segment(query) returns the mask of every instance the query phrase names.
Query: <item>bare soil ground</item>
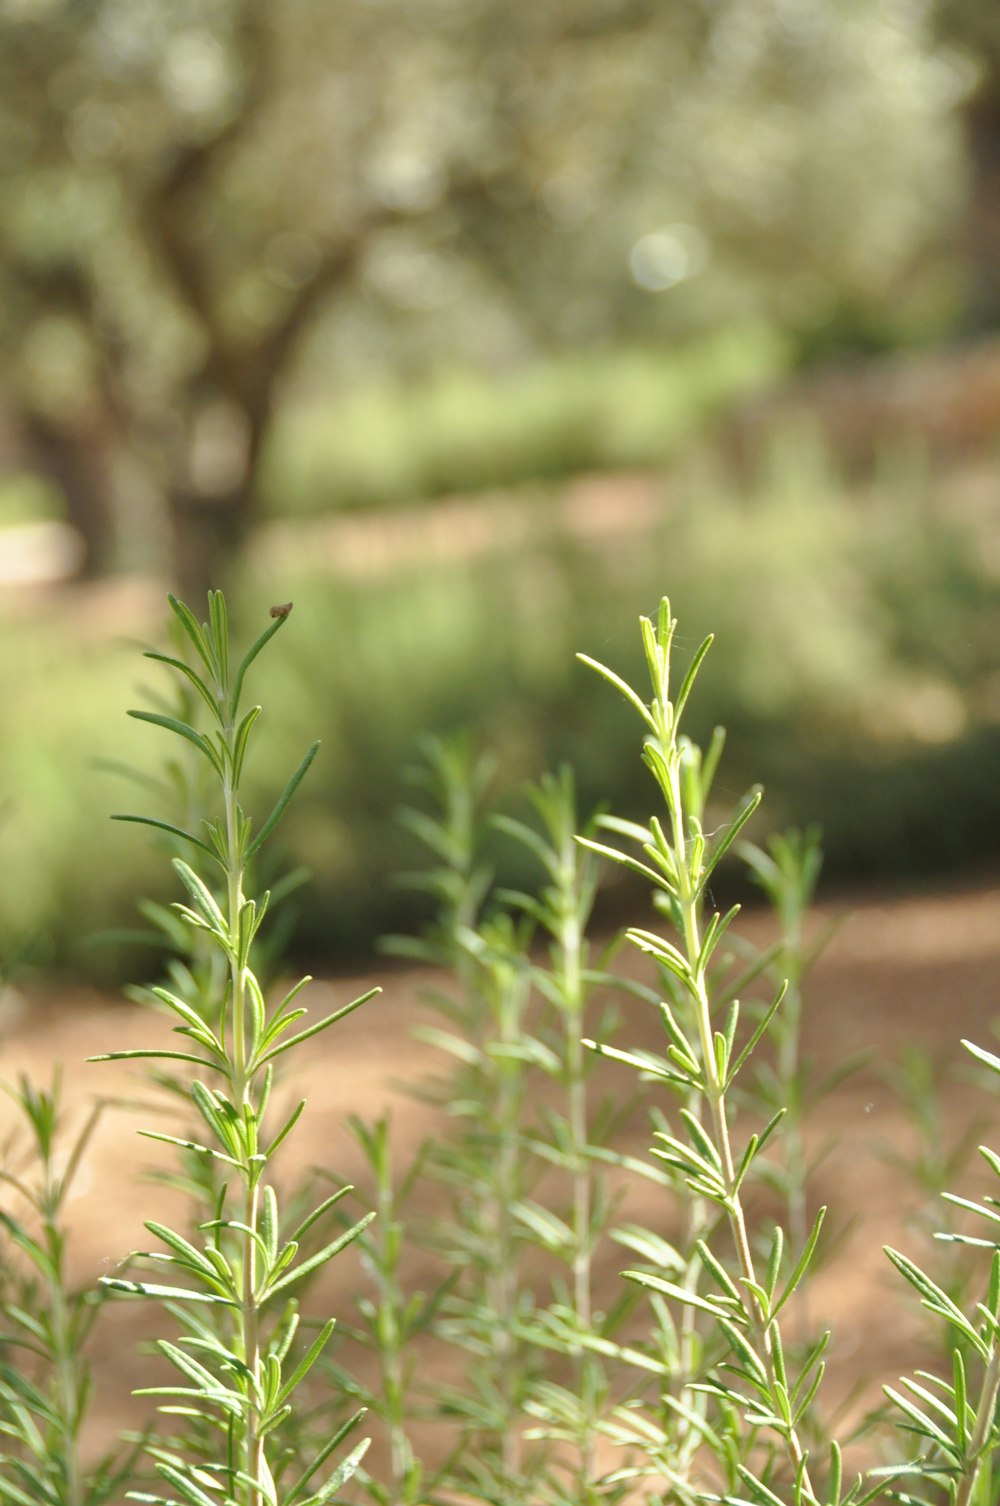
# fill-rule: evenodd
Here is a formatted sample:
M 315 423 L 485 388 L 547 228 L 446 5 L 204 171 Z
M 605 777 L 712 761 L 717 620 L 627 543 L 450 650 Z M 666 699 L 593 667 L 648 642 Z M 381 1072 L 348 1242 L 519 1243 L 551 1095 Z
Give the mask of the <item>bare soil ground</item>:
M 1000 1009 L 1000 888 L 863 902 L 850 912 L 811 976 L 805 1048 L 824 1069 L 862 1050 L 870 1059 L 811 1110 L 813 1143 L 830 1146 L 816 1173 L 812 1202 L 828 1204 L 840 1241 L 815 1280 L 810 1316 L 834 1328 L 831 1394 L 845 1398 L 858 1386 L 851 1413 L 878 1401 L 879 1385 L 921 1362 L 920 1323 L 909 1298 L 881 1251 L 890 1240 L 920 1259 L 935 1257 L 914 1223 L 925 1203 L 917 1186 L 886 1158 L 914 1145 L 912 1123 L 884 1076 L 906 1042 L 925 1048 L 941 1069 L 949 1140 L 976 1118 L 982 1122 L 981 1138 L 998 1142 L 996 1101 L 949 1069 L 960 1061 L 962 1036 L 990 1046 Z M 286 1173 L 311 1165 L 331 1166 L 349 1180 L 361 1174 L 357 1154 L 344 1126 L 349 1112 L 371 1117 L 391 1107 L 399 1146 L 413 1147 L 430 1125 L 429 1111 L 406 1092 L 439 1064 L 432 1050 L 411 1040 L 410 1027 L 428 1011 L 420 996 L 432 979 L 416 971 L 391 971 L 380 964 L 369 975 L 315 983 L 308 1001 L 317 1015 L 382 981 L 384 994 L 312 1044 L 282 1085 L 283 1094 L 306 1096 L 308 1108 L 287 1148 Z M 61 1061 L 70 1123 L 80 1123 L 94 1097 L 149 1097 L 122 1065 L 84 1065 L 89 1054 L 167 1042 L 165 1019 L 107 997 L 82 993 L 7 999 L 0 1043 L 0 1075 L 9 1082 L 24 1071 L 43 1084 Z M 134 1134 L 135 1123 L 155 1123 L 153 1111 L 110 1106 L 94 1138 L 71 1206 L 73 1275 L 82 1283 L 112 1269 L 127 1251 L 148 1245 L 142 1218 L 165 1215 L 164 1194 L 139 1177 L 143 1167 L 169 1164 L 169 1153 Z M 95 1344 L 97 1398 L 91 1437 L 95 1449 L 122 1423 L 139 1415 L 128 1391 L 145 1377 L 136 1345 L 149 1314 L 126 1299 L 105 1310 Z M 350 1316 L 358 1268 L 345 1258 L 331 1288 L 321 1294 L 330 1311 Z M 647 1183 L 630 1191 L 623 1214 L 669 1230 L 670 1210 L 656 1207 Z M 656 1047 L 659 1027 L 652 1010 L 630 1003 L 629 1040 Z M 765 914 L 750 914 L 743 929 L 760 942 L 771 926 Z M 604 1281 L 609 1302 L 619 1281 L 620 1253 L 611 1253 Z M 605 1081 L 612 1091 L 629 1091 L 628 1073 L 615 1067 Z M 645 1150 L 646 1130 L 637 1127 L 633 1151 Z

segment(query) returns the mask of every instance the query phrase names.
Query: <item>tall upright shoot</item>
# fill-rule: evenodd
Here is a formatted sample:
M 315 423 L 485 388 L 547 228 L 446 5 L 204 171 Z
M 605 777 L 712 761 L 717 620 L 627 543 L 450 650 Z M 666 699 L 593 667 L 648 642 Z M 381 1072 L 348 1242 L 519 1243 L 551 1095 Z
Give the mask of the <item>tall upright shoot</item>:
M 169 603 L 189 648 L 189 659 L 153 652 L 148 654 L 193 688 L 204 726 L 159 711 L 130 713 L 192 744 L 208 767 L 216 793 L 217 811 L 194 831 L 155 816 L 120 816 L 169 832 L 191 855 L 172 864 L 188 898 L 173 909 L 191 933 L 203 935 L 224 960 L 225 995 L 207 1012 L 168 987 L 151 990 L 156 1001 L 174 1020 L 181 1047 L 109 1053 L 99 1060 L 153 1059 L 185 1074 L 192 1109 L 205 1140 L 142 1130 L 146 1136 L 213 1160 L 226 1177 L 214 1206 L 203 1208 L 198 1240 L 154 1220 L 145 1224 L 161 1248 L 139 1254 L 139 1261 L 169 1272 L 177 1285 L 114 1276 L 104 1282 L 112 1290 L 161 1300 L 184 1330 L 177 1341 L 161 1339 L 158 1346 L 179 1373 L 182 1384 L 148 1388 L 146 1393 L 167 1398 L 162 1410 L 189 1417 L 218 1444 L 214 1451 L 172 1442 L 153 1451 L 160 1474 L 189 1506 L 213 1506 L 220 1498 L 239 1506 L 325 1506 L 350 1476 L 366 1446 L 362 1444 L 321 1484 L 315 1477 L 357 1417 L 301 1465 L 282 1447 L 281 1428 L 292 1412 L 297 1388 L 329 1340 L 334 1322 L 328 1321 L 304 1351 L 297 1351 L 295 1286 L 358 1235 L 368 1218 L 339 1233 L 314 1254 L 298 1258 L 302 1237 L 338 1203 L 344 1192 L 334 1193 L 289 1231 L 284 1231 L 271 1161 L 306 1107 L 301 1100 L 275 1125 L 268 1113 L 275 1063 L 283 1054 L 334 1024 L 370 996 L 359 998 L 310 1025 L 301 1024 L 307 1012 L 297 1000 L 305 978 L 270 1009 L 253 965 L 253 944 L 267 912 L 268 894 L 248 899 L 250 864 L 285 810 L 318 750 L 311 747 L 258 830 L 239 800 L 241 781 L 260 706 L 241 709 L 246 676 L 256 657 L 287 620 L 288 607 L 272 609 L 272 621 L 238 662 L 232 659 L 225 599 L 212 591 L 207 622 L 200 624 L 187 606 L 171 597 Z
M 718 1240 L 717 1226 L 708 1221 L 695 1249 L 711 1290 L 699 1293 L 690 1284 L 647 1271 L 629 1271 L 629 1277 L 655 1293 L 711 1315 L 730 1348 L 724 1372 L 703 1377 L 672 1405 L 707 1439 L 716 1438 L 716 1453 L 732 1474 L 731 1488 L 742 1486 L 760 1500 L 768 1499 L 771 1479 L 789 1479 L 796 1501 L 818 1502 L 800 1426 L 818 1385 L 825 1338 L 810 1351 L 796 1379 L 786 1362 L 779 1315 L 808 1266 L 819 1235 L 822 1211 L 783 1282 L 783 1233 L 775 1228 L 766 1264 L 759 1269 L 742 1190 L 748 1171 L 781 1119 L 781 1112 L 740 1147 L 734 1134 L 731 1090 L 734 1082 L 781 1003 L 781 991 L 743 1043 L 738 1044 L 739 1000 L 727 1000 L 723 1019 L 709 978 L 713 956 L 739 908 L 702 915 L 711 877 L 759 805 L 760 792 L 752 792 L 711 835 L 704 825 L 705 796 L 722 746 L 717 738 L 706 758 L 679 730 L 684 709 L 711 639 L 703 641 L 675 693 L 671 690 L 672 652 L 676 623 L 665 598 L 654 622 L 643 617 L 641 627 L 651 690 L 649 703 L 612 670 L 581 655 L 630 702 L 647 730 L 642 753 L 664 805 L 664 816 L 652 815 L 647 829 L 613 822 L 621 834 L 639 839 L 641 857 L 585 838 L 584 844 L 645 877 L 671 923 L 672 935 L 632 927 L 627 938 L 672 975 L 683 1009 L 665 1000 L 659 1005 L 667 1043 L 663 1057 L 608 1050 L 669 1087 L 678 1098 L 677 1127 L 658 1130 L 653 1154 L 675 1173 L 679 1187 L 714 1208 L 728 1230 L 731 1252 Z M 719 1398 L 726 1420 L 740 1419 L 740 1438 L 727 1448 L 690 1403 L 705 1390 Z M 701 1492 L 684 1478 L 672 1481 L 685 1496 Z M 671 1476 L 675 1462 L 665 1453 L 657 1462 Z

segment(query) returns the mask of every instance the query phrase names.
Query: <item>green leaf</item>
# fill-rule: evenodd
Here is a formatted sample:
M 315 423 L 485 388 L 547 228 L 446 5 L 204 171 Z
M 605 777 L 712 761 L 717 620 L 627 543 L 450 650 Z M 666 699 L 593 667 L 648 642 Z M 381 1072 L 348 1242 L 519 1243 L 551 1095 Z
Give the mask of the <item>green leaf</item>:
M 629 1051 L 584 1039 L 583 1045 L 597 1055 L 632 1066 L 644 1076 L 671 1082 L 686 1082 L 690 1080 L 689 1074 L 683 1074 L 673 1069 L 667 1061 L 650 1052 L 640 1051 Z
M 956 1434 L 956 1443 L 961 1449 L 965 1449 L 968 1437 L 968 1413 L 969 1413 L 966 1377 L 964 1363 L 960 1349 L 956 1347 L 953 1351 L 953 1379 L 954 1413 L 957 1427 Z
M 415 1025 L 412 1031 L 413 1037 L 444 1052 L 469 1066 L 477 1066 L 483 1059 L 483 1053 L 480 1047 L 465 1037 L 448 1032 L 433 1026 Z
M 219 705 L 211 690 L 192 667 L 178 658 L 156 651 L 146 651 L 143 657 L 164 664 L 179 672 L 187 678 L 205 702 L 215 719 L 219 720 Z
M 241 1412 L 246 1410 L 247 1404 L 246 1398 L 230 1389 L 194 1357 L 178 1346 L 165 1340 L 159 1340 L 157 1346 L 182 1374 L 195 1383 L 199 1391 L 208 1399 Z M 149 1387 L 133 1393 L 146 1395 L 167 1394 L 178 1394 L 173 1388 Z
M 172 1301 L 198 1302 L 238 1307 L 239 1303 L 230 1298 L 191 1289 L 134 1281 L 125 1278 L 111 1277 L 99 1277 L 99 1284 L 109 1290 L 126 1294 Z
M 763 797 L 763 791 L 758 787 L 748 795 L 743 805 L 712 851 L 700 878 L 696 892 L 696 897 L 700 898 L 707 886 L 713 872 L 758 808 Z
M 674 711 L 673 724 L 675 729 L 679 724 L 683 711 L 701 665 L 711 647 L 715 636 L 710 634 L 703 641 L 692 659 L 674 703 Z
M 255 1066 L 259 1067 L 271 1061 L 284 1052 L 329 1028 L 382 991 L 380 987 L 375 987 L 315 1024 L 280 1042 L 265 1053 L 255 1059 Z
M 212 656 L 204 630 L 197 620 L 189 607 L 172 594 L 168 594 L 168 603 L 214 681 L 217 677 L 217 666 Z
M 276 1195 L 272 1185 L 264 1185 L 261 1202 L 261 1235 L 268 1263 L 271 1268 L 278 1257 L 279 1219 Z
M 229 633 L 228 614 L 223 591 L 211 588 L 208 592 L 209 622 L 209 645 L 218 666 L 218 677 L 220 686 L 227 684 L 229 677 Z
M 274 1137 L 267 1148 L 266 1154 L 268 1161 L 290 1132 L 299 1119 L 306 1106 L 305 1100 L 300 1100 L 293 1109 L 291 1113 Z
M 173 1145 L 183 1149 L 213 1157 L 237 1169 L 241 1168 L 241 1163 L 232 1157 L 219 1151 L 189 1139 L 174 1136 L 164 1133 L 145 1130 L 140 1130 L 136 1132 L 143 1137 L 159 1142 Z
M 785 1503 L 744 1465 L 738 1463 L 737 1468 L 742 1481 L 752 1490 L 757 1502 L 762 1503 L 762 1506 L 785 1506 Z
M 885 1385 L 883 1391 L 915 1425 L 917 1433 L 935 1442 L 951 1457 L 955 1457 L 955 1446 L 950 1436 L 930 1417 L 901 1393 L 892 1387 Z
M 154 986 L 148 991 L 157 1000 L 182 1019 L 189 1027 L 203 1031 L 206 1043 L 211 1042 L 217 1049 L 221 1050 L 218 1039 L 210 1029 L 200 1013 L 178 995 L 161 986 Z
M 28 1495 L 9 1478 L 5 1479 L 0 1475 L 0 1499 L 12 1502 L 17 1506 L 48 1506 L 40 1501 L 38 1495 L 38 1482 L 36 1478 L 32 1482 L 32 1494 Z M 6 1462 L 6 1456 L 0 1454 L 0 1465 Z M 53 1506 L 57 1505 L 53 1500 Z
M 291 1235 L 293 1241 L 300 1243 L 308 1230 L 314 1226 L 317 1221 L 354 1189 L 352 1185 L 346 1185 L 324 1200 L 309 1214 L 300 1223 Z
M 243 1360 L 217 1338 L 213 1333 L 213 1337 L 193 1337 L 186 1334 L 182 1342 L 189 1348 L 197 1350 L 210 1356 L 215 1362 L 241 1379 L 249 1386 L 253 1385 L 253 1371 Z M 188 1322 L 192 1321 L 188 1314 Z
M 191 1097 L 206 1123 L 229 1153 L 242 1165 L 241 1156 L 244 1148 L 241 1144 L 239 1119 L 232 1105 L 218 1094 L 214 1094 L 199 1081 L 193 1081 L 190 1086 Z
M 610 1230 L 610 1237 L 630 1250 L 641 1258 L 645 1259 L 662 1270 L 670 1269 L 676 1272 L 683 1272 L 686 1263 L 680 1252 L 660 1235 L 648 1230 L 643 1225 L 625 1225 Z
M 961 1043 L 966 1050 L 977 1060 L 994 1072 L 1000 1073 L 1000 1058 L 964 1038 Z
M 764 1287 L 766 1293 L 768 1310 L 773 1318 L 773 1311 L 771 1306 L 779 1275 L 784 1245 L 784 1239 L 783 1232 L 780 1226 L 775 1226 L 772 1237 L 771 1248 L 769 1254 Z
M 204 1068 L 217 1071 L 222 1070 L 218 1063 L 207 1060 L 203 1057 L 170 1049 L 137 1049 L 107 1053 L 85 1059 L 90 1063 L 147 1059 L 162 1059 L 182 1061 Z
M 781 986 L 775 998 L 756 1025 L 750 1037 L 732 1066 L 724 1086 L 727 1090 L 766 1032 L 771 1021 L 786 996 L 788 985 L 786 980 Z
M 232 777 L 234 784 L 238 783 L 241 775 L 246 753 L 249 736 L 254 724 L 261 713 L 261 707 L 257 705 L 250 709 L 242 719 L 235 733 L 233 741 L 232 766 Z
M 811 1261 L 819 1240 L 827 1209 L 824 1205 L 819 1209 L 805 1246 L 788 1280 L 782 1295 L 771 1311 L 775 1317 L 796 1289 L 806 1272 Z
M 328 1506 L 334 1497 L 353 1476 L 370 1445 L 371 1440 L 366 1439 L 354 1449 L 336 1469 L 319 1491 L 309 1497 L 301 1506 Z
M 726 1297 L 736 1303 L 742 1305 L 741 1301 L 740 1292 L 720 1262 L 703 1239 L 697 1239 L 695 1249 L 703 1265 L 711 1275 Z
M 281 613 L 269 624 L 246 652 L 236 672 L 230 702 L 230 716 L 234 718 L 238 709 L 244 678 L 250 666 L 270 639 L 281 629 L 288 617 L 288 613 Z
M 163 1224 L 151 1220 L 145 1222 L 146 1229 L 172 1250 L 179 1263 L 196 1272 L 214 1289 L 226 1294 L 215 1267 L 206 1256 L 182 1236 Z M 234 1292 L 227 1294 L 236 1297 Z
M 828 1482 L 827 1493 L 829 1498 L 830 1506 L 840 1506 L 843 1480 L 843 1460 L 841 1447 L 835 1439 L 830 1441 L 830 1462 L 828 1472 Z
M 318 1252 L 300 1264 L 274 1284 L 266 1286 L 261 1295 L 262 1303 L 300 1280 L 312 1271 L 324 1265 L 361 1234 L 374 1218 L 375 1213 L 369 1213 L 341 1235 Z
M 285 1403 L 315 1363 L 326 1346 L 335 1328 L 335 1320 L 331 1319 L 326 1322 L 313 1342 L 302 1356 L 295 1368 L 284 1382 L 276 1398 L 278 1403 Z
M 156 1460 L 157 1471 L 177 1490 L 182 1494 L 190 1506 L 219 1506 L 217 1497 L 210 1496 L 193 1481 L 187 1473 L 164 1461 Z
M 680 1117 L 687 1127 L 694 1150 L 698 1153 L 699 1163 L 719 1175 L 722 1171 L 722 1160 L 716 1145 L 695 1114 L 683 1107 L 679 1112 Z
M 1000 1176 L 1000 1156 L 988 1147 L 984 1146 L 978 1147 L 980 1155 L 984 1158 L 996 1175 Z
M 130 709 L 127 714 L 133 718 L 169 730 L 182 737 L 192 744 L 204 755 L 220 778 L 224 777 L 222 762 L 217 751 L 208 738 L 189 725 L 176 718 L 159 713 L 135 709 Z
M 819 1363 L 816 1368 L 810 1384 L 803 1390 L 801 1383 L 805 1376 L 802 1376 L 793 1391 L 793 1405 L 792 1420 L 793 1426 L 798 1427 L 803 1419 L 807 1416 L 824 1378 L 826 1368 L 825 1363 Z
M 511 1210 L 518 1219 L 530 1229 L 545 1248 L 551 1251 L 567 1251 L 572 1248 L 574 1241 L 573 1231 L 565 1221 L 536 1203 L 520 1201 L 513 1204 Z
M 650 1273 L 628 1270 L 621 1273 L 623 1277 L 643 1287 L 672 1298 L 683 1304 L 708 1313 L 716 1319 L 724 1319 L 729 1315 L 730 1307 L 723 1304 L 723 1298 L 707 1298 L 682 1286 Z
M 968 1341 L 985 1362 L 989 1360 L 989 1348 L 982 1338 L 957 1305 L 915 1264 L 896 1250 L 886 1246 L 884 1252 L 904 1277 L 917 1291 L 925 1307 L 942 1318 Z
M 362 1408 L 351 1416 L 324 1444 L 306 1469 L 299 1477 L 289 1491 L 286 1506 L 308 1506 L 304 1493 L 305 1486 L 330 1455 L 361 1422 L 367 1413 L 367 1408 Z
M 109 818 L 116 821 L 145 825 L 165 832 L 191 844 L 205 853 L 215 861 L 219 863 L 219 858 L 213 848 L 199 838 L 168 822 L 160 819 L 132 814 L 116 813 Z
M 1000 1223 L 1000 1209 L 990 1207 L 978 1202 L 957 1195 L 949 1192 L 943 1192 L 942 1197 L 954 1206 L 962 1207 L 996 1223 Z
M 721 1084 L 725 1083 L 728 1071 L 729 1061 L 729 1044 L 724 1033 L 719 1031 L 715 1031 L 712 1038 L 715 1068 L 715 1078 L 717 1083 Z
M 650 680 L 658 696 L 662 698 L 666 711 L 668 700 L 669 688 L 670 646 L 675 624 L 669 617 L 669 609 L 665 620 L 661 602 L 656 629 L 650 619 L 644 616 L 640 617 L 640 632 Z
M 651 882 L 669 894 L 673 894 L 673 886 L 667 878 L 632 856 L 588 838 L 577 836 L 576 840 L 579 845 L 626 868 Z
M 498 812 L 490 817 L 490 825 L 496 829 L 503 832 L 534 853 L 543 867 L 551 873 L 553 865 L 553 851 L 540 834 L 523 822 Z
M 224 937 L 228 936 L 228 924 L 215 898 L 208 887 L 196 872 L 179 858 L 174 858 L 172 865 L 191 897 L 197 909 L 209 923 L 216 933 Z
M 627 940 L 643 952 L 654 956 L 666 966 L 686 986 L 693 996 L 697 997 L 697 985 L 690 962 L 676 946 L 654 933 L 635 928 L 630 928 L 625 932 Z
M 633 689 L 615 673 L 607 667 L 582 652 L 575 655 L 579 661 L 592 669 L 619 691 L 634 708 L 654 733 L 658 730 L 649 709 Z
M 741 906 L 737 903 L 723 916 L 713 912 L 708 923 L 697 960 L 696 968 L 699 973 L 704 973 L 713 954 L 727 929 L 740 912 Z
M 749 1380 L 762 1396 L 768 1395 L 770 1383 L 765 1363 L 756 1352 L 750 1341 L 744 1334 L 736 1321 L 723 1318 L 719 1320 L 720 1329 L 724 1334 L 731 1348 L 746 1367 Z
M 752 1134 L 748 1140 L 736 1171 L 735 1181 L 733 1181 L 733 1191 L 738 1191 L 742 1186 L 742 1182 L 758 1156 L 771 1138 L 788 1110 L 781 1107 L 767 1123 L 759 1134 Z
M 304 778 L 320 747 L 318 740 L 310 748 L 289 780 L 269 816 L 247 849 L 248 859 L 254 856 L 275 826 Z

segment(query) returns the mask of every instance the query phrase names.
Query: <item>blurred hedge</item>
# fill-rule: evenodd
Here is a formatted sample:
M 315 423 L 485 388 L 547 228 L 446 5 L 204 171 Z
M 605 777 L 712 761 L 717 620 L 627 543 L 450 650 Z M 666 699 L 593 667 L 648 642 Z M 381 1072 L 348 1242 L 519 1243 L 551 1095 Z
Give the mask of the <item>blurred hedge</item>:
M 278 421 L 266 456 L 263 481 L 265 508 L 271 516 L 295 516 L 413 502 L 430 496 L 468 493 L 594 471 L 660 465 L 734 400 L 771 385 L 791 364 L 791 346 L 769 325 L 727 329 L 675 349 L 628 348 L 541 359 L 503 378 L 463 369 L 444 369 L 411 382 L 399 378 L 343 395 L 288 403 Z
M 573 658 L 581 648 L 627 675 L 639 675 L 636 618 L 668 591 L 681 622 L 682 652 L 710 630 L 717 636 L 689 714 L 691 734 L 706 735 L 717 721 L 730 729 L 719 797 L 736 799 L 754 779 L 766 785 L 765 821 L 822 821 L 833 877 L 909 879 L 993 862 L 1000 825 L 1000 708 L 995 651 L 1000 631 L 1000 589 L 973 523 L 952 521 L 919 464 L 899 457 L 870 488 L 847 492 L 818 444 L 795 432 L 771 449 L 754 484 L 737 489 L 705 462 L 672 479 L 654 532 L 588 545 L 540 526 L 533 542 L 460 564 L 412 565 L 389 578 L 364 581 L 336 577 L 303 561 L 297 579 L 246 578 L 235 604 L 250 633 L 274 599 L 294 599 L 294 615 L 250 688 L 266 709 L 258 734 L 257 780 L 271 793 L 316 736 L 323 748 L 282 829 L 287 855 L 313 869 L 313 883 L 297 897 L 300 947 L 327 965 L 358 955 L 382 929 L 411 924 L 415 900 L 392 881 L 415 856 L 393 813 L 408 793 L 403 774 L 424 732 L 468 726 L 497 753 L 508 789 L 564 757 L 575 763 L 584 802 L 602 799 L 644 815 L 647 790 L 634 717 L 605 684 Z M 113 755 L 155 770 L 168 750 L 155 732 L 123 718 L 141 680 L 156 685 L 156 667 L 141 668 L 134 646 L 89 643 L 52 617 L 33 626 L 6 620 L 0 629 L 0 691 L 5 705 L 0 781 L 10 800 L 0 835 L 0 914 L 8 949 L 26 935 L 44 938 L 35 953 L 45 963 L 110 972 L 137 964 L 83 945 L 95 926 L 127 923 L 146 884 L 162 889 L 166 863 L 153 853 L 149 833 L 105 820 L 111 810 L 155 808 L 157 799 L 92 766 L 95 755 Z

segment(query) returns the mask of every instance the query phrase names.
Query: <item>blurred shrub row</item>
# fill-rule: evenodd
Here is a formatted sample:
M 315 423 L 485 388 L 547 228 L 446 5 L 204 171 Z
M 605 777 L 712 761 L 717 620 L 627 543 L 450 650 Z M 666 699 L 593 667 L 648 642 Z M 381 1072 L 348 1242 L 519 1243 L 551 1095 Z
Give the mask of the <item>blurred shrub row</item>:
M 545 357 L 503 380 L 469 368 L 442 369 L 417 384 L 398 378 L 381 386 L 366 385 L 347 397 L 289 403 L 279 416 L 267 453 L 261 485 L 266 511 L 273 516 L 299 516 L 350 508 L 370 508 L 418 501 L 429 496 L 468 493 L 601 470 L 658 465 L 669 459 L 732 402 L 771 385 L 791 364 L 792 348 L 775 327 L 757 323 L 723 329 L 676 348 L 620 347 L 599 352 Z
M 393 875 L 411 863 L 410 839 L 394 818 L 421 734 L 467 725 L 499 756 L 500 776 L 511 788 L 561 759 L 573 760 L 584 803 L 610 797 L 617 808 L 646 814 L 627 707 L 573 659 L 581 649 L 636 677 L 636 618 L 668 590 L 693 649 L 704 631 L 717 632 L 690 733 L 700 738 L 717 720 L 728 725 L 730 743 L 718 785 L 721 798 L 740 796 L 750 776 L 764 772 L 766 822 L 822 821 L 830 873 L 846 878 L 907 878 L 986 863 L 1000 833 L 1000 691 L 994 662 L 1000 619 L 1000 583 L 972 516 L 950 518 L 918 460 L 898 453 L 865 490 L 846 490 L 822 449 L 808 434 L 789 432 L 763 458 L 755 481 L 736 488 L 708 463 L 690 464 L 666 486 L 655 527 L 591 543 L 554 529 L 541 508 L 534 538 L 458 564 L 413 564 L 379 580 L 346 579 L 303 562 L 297 579 L 245 576 L 237 606 L 250 633 L 276 598 L 294 598 L 295 619 L 278 653 L 262 664 L 256 693 L 268 709 L 259 776 L 273 791 L 316 736 L 324 745 L 282 831 L 287 850 L 313 871 L 312 884 L 298 896 L 300 944 L 325 964 L 360 953 L 383 928 L 407 926 L 420 899 L 394 886 Z M 109 756 L 154 769 L 163 749 L 154 732 L 123 717 L 126 706 L 150 702 L 135 681 L 134 645 L 111 647 L 53 619 L 0 625 L 0 691 L 5 709 L 0 778 L 7 800 L 0 832 L 0 904 L 8 959 L 22 943 L 39 961 L 110 975 L 122 962 L 114 948 L 87 948 L 92 932 L 134 916 L 134 896 L 149 883 L 151 833 L 106 820 L 113 810 L 169 815 L 170 789 L 139 788 L 94 763 Z M 151 663 L 146 689 L 163 690 Z

